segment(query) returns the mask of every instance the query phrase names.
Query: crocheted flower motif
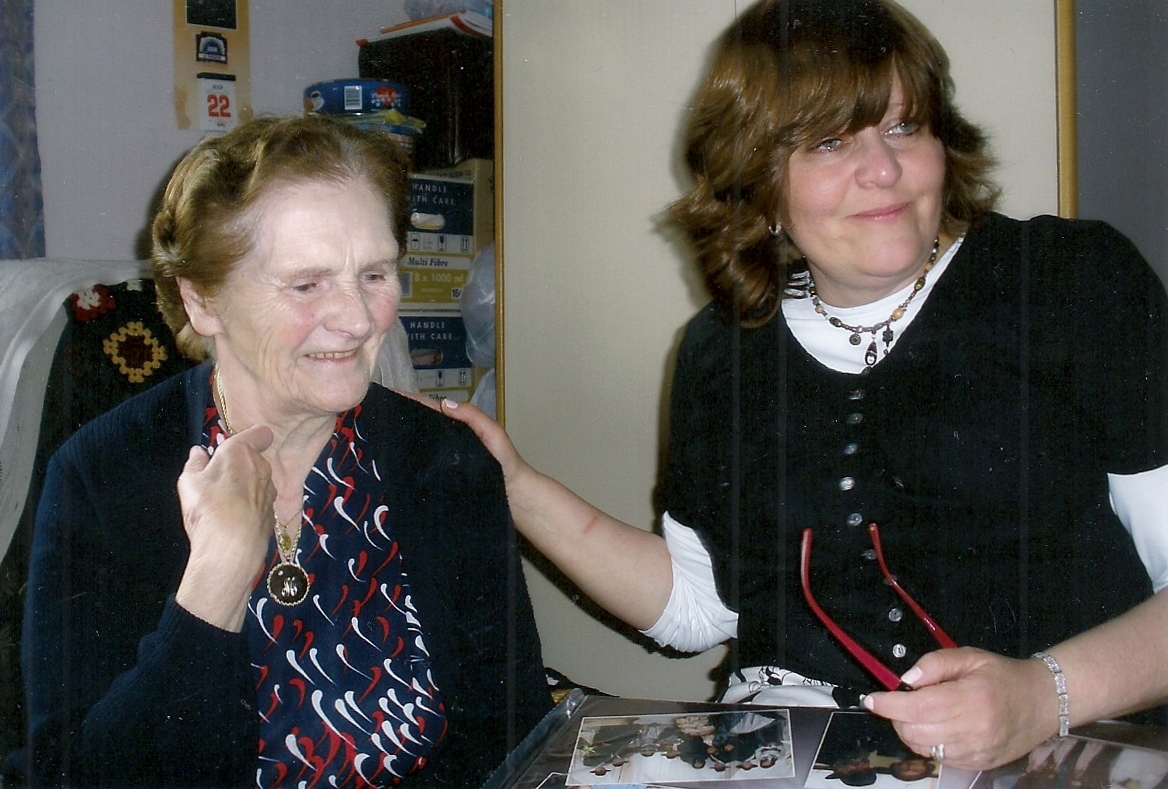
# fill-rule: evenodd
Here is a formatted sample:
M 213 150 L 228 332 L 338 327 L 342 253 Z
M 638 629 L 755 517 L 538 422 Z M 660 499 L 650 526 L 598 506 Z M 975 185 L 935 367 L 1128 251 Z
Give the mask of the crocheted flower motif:
M 120 371 L 132 383 L 141 383 L 156 370 L 167 357 L 167 351 L 141 322 L 133 321 L 122 326 L 103 342 L 103 350 Z
M 105 286 L 96 284 L 89 288 L 75 292 L 69 296 L 69 303 L 76 320 L 83 323 L 98 317 L 116 308 L 116 301 Z

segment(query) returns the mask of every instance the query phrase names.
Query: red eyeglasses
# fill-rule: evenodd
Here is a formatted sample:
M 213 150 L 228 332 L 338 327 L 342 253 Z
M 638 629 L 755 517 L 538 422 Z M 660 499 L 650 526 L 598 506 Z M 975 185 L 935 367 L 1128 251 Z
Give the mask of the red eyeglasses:
M 840 641 L 852 656 L 888 690 L 911 690 L 910 686 L 902 683 L 898 675 L 883 664 L 853 639 L 828 616 L 813 597 L 810 586 L 810 561 L 812 538 L 812 530 L 808 528 L 802 532 L 801 551 L 801 582 L 803 594 L 807 603 L 817 617 L 833 636 Z M 942 648 L 956 648 L 956 644 L 937 623 L 900 585 L 889 570 L 884 558 L 877 525 L 871 522 L 868 529 L 880 570 L 891 587 L 921 621 Z

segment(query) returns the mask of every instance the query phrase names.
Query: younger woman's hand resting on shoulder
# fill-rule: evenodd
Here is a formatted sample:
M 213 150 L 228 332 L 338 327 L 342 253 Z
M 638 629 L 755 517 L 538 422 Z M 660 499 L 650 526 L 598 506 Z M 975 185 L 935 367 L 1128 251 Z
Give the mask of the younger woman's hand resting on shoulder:
M 672 565 L 666 543 L 659 535 L 618 521 L 577 496 L 560 482 L 539 472 L 522 458 L 501 425 L 472 405 L 443 400 L 440 407 L 444 414 L 468 425 L 498 461 L 502 469 L 513 520 L 519 532 L 581 588 L 594 601 L 630 625 L 643 630 L 657 622 L 672 591 Z
M 440 401 L 440 410 L 448 416 L 469 426 L 501 465 L 509 492 L 517 481 L 525 474 L 534 470 L 520 455 L 504 429 L 494 420 L 478 408 L 468 403 L 457 403 L 448 399 Z
M 522 511 L 540 507 L 540 499 L 550 496 L 554 499 L 560 498 L 557 483 L 541 474 L 524 460 L 501 425 L 477 407 L 468 403 L 459 403 L 449 399 L 437 400 L 418 393 L 395 390 L 399 394 L 424 404 L 439 411 L 448 417 L 468 425 L 501 466 L 509 502 L 513 509 Z M 522 512 L 515 512 L 520 530 L 530 539 L 534 538 L 528 527 L 532 523 L 522 517 Z M 570 491 L 561 491 L 571 497 Z
M 201 447 L 193 446 L 177 484 L 184 525 L 190 544 L 190 556 L 176 595 L 176 602 L 202 620 L 228 631 L 241 631 L 252 588 L 263 563 L 274 528 L 273 507 L 276 495 L 271 469 L 263 454 L 273 440 L 271 429 L 257 425 L 226 439 L 211 456 Z

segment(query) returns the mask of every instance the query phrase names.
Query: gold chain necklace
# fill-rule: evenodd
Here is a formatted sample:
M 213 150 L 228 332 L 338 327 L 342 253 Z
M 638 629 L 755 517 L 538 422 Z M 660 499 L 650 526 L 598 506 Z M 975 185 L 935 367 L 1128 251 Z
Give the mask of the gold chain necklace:
M 298 541 L 301 525 L 297 524 L 296 534 L 292 535 L 288 534 L 288 528 L 293 520 L 299 519 L 301 514 L 297 513 L 284 522 L 280 521 L 276 512 L 275 506 L 273 506 L 273 514 L 276 520 L 275 531 L 277 547 L 283 559 L 289 562 L 293 562 L 293 551 Z
M 849 342 L 856 347 L 862 342 L 862 333 L 871 333 L 871 340 L 865 354 L 865 368 L 862 373 L 868 373 L 878 360 L 878 350 L 876 340 L 876 332 L 882 330 L 881 338 L 885 345 L 883 355 L 888 355 L 895 336 L 891 324 L 903 317 L 909 305 L 915 297 L 925 286 L 927 275 L 935 263 L 939 250 L 939 237 L 934 239 L 930 255 L 919 278 L 915 282 L 909 294 L 892 312 L 888 318 L 881 322 L 870 326 L 855 326 L 845 323 L 838 317 L 830 316 L 818 296 L 813 278 L 808 287 L 808 293 L 816 313 L 822 316 L 833 326 L 850 332 Z
M 221 382 L 221 375 L 218 367 L 216 366 L 213 371 L 215 397 L 217 409 L 223 423 L 224 430 L 228 436 L 234 435 L 234 430 L 231 428 L 227 412 L 226 402 Z
M 311 585 L 309 578 L 299 562 L 296 548 L 299 541 L 302 513 L 298 512 L 286 521 L 281 522 L 273 504 L 274 529 L 276 545 L 280 560 L 267 575 L 266 586 L 271 599 L 284 606 L 295 606 L 305 599 Z M 213 372 L 216 405 L 226 433 L 229 437 L 235 434 L 229 420 L 219 369 L 216 365 Z M 293 520 L 297 521 L 295 533 L 291 535 L 288 530 Z

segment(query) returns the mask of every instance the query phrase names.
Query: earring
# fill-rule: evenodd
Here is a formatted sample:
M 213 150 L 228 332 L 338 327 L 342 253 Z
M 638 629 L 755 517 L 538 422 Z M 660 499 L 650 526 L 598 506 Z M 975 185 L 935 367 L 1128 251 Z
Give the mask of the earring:
M 782 234 L 783 230 L 783 226 L 780 222 L 776 221 L 769 226 L 769 231 L 772 236 L 777 237 Z

